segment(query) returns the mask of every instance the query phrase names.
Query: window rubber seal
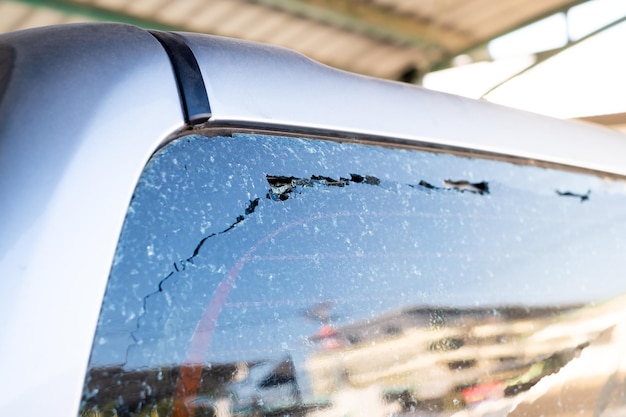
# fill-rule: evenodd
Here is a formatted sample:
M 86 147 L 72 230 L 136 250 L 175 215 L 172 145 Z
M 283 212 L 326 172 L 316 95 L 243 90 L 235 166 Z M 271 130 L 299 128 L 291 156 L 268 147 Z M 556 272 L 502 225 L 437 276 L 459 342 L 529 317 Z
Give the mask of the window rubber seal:
M 205 123 L 211 116 L 211 108 L 206 89 L 199 65 L 192 51 L 185 41 L 183 37 L 175 33 L 152 30 L 148 32 L 156 38 L 165 50 L 171 62 L 175 76 L 185 123 L 192 125 L 197 125 Z

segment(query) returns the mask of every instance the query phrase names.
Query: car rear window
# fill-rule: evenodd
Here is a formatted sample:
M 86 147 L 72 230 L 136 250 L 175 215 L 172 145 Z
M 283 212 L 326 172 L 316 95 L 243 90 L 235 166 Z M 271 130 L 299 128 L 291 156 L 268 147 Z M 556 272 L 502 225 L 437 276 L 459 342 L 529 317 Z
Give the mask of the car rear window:
M 152 158 L 137 185 L 119 241 L 99 319 L 81 402 L 80 416 L 293 416 L 484 415 L 520 415 L 557 414 L 586 399 L 572 391 L 566 402 L 563 386 L 584 387 L 593 411 L 600 392 L 604 393 L 603 410 L 616 410 L 624 393 L 620 348 L 620 325 L 626 313 L 624 267 L 626 248 L 626 189 L 624 181 L 591 174 L 459 155 L 350 143 L 237 133 L 227 137 L 186 136 L 167 145 Z

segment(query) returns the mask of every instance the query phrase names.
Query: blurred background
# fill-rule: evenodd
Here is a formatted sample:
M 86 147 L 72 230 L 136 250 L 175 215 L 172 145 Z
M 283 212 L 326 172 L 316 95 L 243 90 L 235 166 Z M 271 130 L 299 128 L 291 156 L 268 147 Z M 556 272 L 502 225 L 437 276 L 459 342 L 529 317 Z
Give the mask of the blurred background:
M 578 118 L 626 131 L 626 81 L 626 53 L 622 45 L 626 40 L 626 0 L 130 0 L 0 0 L 0 33 L 46 25 L 92 21 L 116 21 L 155 29 L 200 32 L 274 44 L 297 50 L 314 59 L 332 66 L 357 73 L 417 84 L 433 89 L 474 98 L 480 98 L 505 105 L 561 118 Z

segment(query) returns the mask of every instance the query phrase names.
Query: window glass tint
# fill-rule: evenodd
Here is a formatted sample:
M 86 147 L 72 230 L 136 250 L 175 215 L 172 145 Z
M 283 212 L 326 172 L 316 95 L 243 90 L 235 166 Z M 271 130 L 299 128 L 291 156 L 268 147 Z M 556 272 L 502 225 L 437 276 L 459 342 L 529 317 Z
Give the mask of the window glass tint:
M 153 157 L 137 186 L 119 242 L 96 333 L 81 405 L 81 416 L 269 416 L 508 415 L 566 414 L 581 409 L 608 413 L 624 405 L 623 317 L 626 312 L 623 257 L 626 252 L 626 203 L 624 182 L 590 175 L 453 155 L 352 144 L 246 134 L 223 137 L 188 136 L 171 143 Z

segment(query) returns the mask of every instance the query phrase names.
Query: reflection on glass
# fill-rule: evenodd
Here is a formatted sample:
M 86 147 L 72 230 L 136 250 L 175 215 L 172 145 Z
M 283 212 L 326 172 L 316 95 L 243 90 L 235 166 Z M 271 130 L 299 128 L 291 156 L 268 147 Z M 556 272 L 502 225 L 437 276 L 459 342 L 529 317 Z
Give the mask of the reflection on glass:
M 625 183 L 577 173 L 448 155 L 350 144 L 252 135 L 214 138 L 191 136 L 174 142 L 157 154 L 145 170 L 131 203 L 108 284 L 84 388 L 80 416 L 268 416 L 509 415 L 567 414 L 572 410 L 588 410 L 591 415 L 610 414 L 624 405 L 622 343 L 625 283 L 620 275 L 626 237 Z

